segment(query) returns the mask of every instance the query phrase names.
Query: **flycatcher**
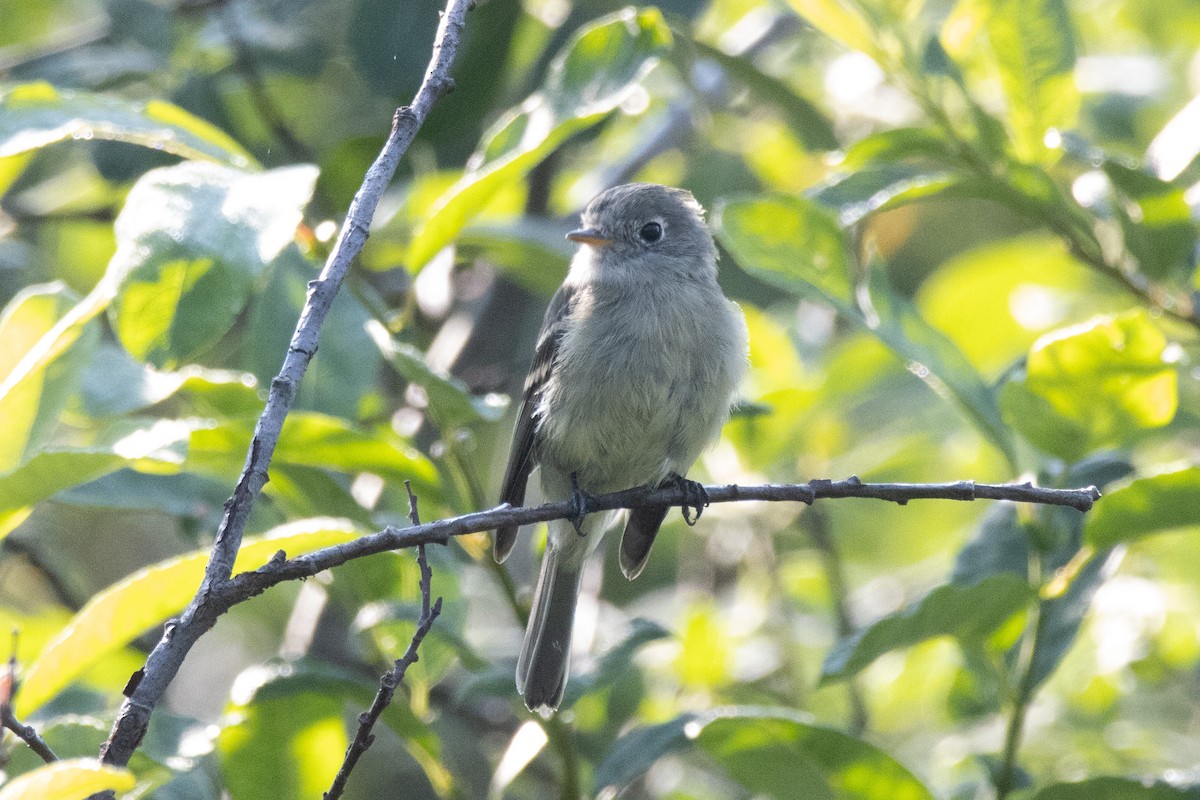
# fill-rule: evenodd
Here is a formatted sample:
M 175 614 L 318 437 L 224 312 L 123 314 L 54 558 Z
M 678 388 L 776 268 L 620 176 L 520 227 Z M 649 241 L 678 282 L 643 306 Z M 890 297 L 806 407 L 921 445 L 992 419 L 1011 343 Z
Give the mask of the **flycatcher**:
M 630 184 L 609 189 L 592 200 L 582 214 L 582 226 L 567 237 L 580 244 L 565 281 L 552 298 L 539 333 L 533 363 L 527 376 L 500 501 L 522 506 L 528 478 L 536 465 L 546 501 L 576 500 L 581 519 L 552 521 L 516 675 L 517 687 L 530 710 L 556 710 L 566 685 L 573 622 L 583 563 L 619 511 L 584 515 L 587 495 L 681 481 L 702 451 L 718 437 L 747 364 L 747 330 L 740 307 L 726 298 L 717 283 L 717 251 L 698 202 L 688 191 L 651 184 Z M 635 509 L 628 514 L 620 547 L 620 567 L 629 580 L 641 573 L 668 507 Z M 510 554 L 518 532 L 515 525 L 495 532 L 494 555 L 501 562 Z M 704 501 L 699 485 L 686 481 L 699 509 Z

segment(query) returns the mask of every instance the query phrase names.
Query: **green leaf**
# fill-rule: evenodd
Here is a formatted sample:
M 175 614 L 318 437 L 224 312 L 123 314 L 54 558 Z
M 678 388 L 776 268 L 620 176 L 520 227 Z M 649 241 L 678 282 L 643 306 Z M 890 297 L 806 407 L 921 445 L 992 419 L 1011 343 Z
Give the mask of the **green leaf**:
M 938 394 L 954 401 L 984 436 L 1006 456 L 1010 464 L 1015 461 L 1013 436 L 1010 429 L 1004 422 L 996 394 L 949 338 L 933 327 L 919 314 L 911 302 L 895 293 L 887 283 L 886 271 L 878 264 L 871 266 L 869 299 L 875 305 L 869 310 L 877 319 L 864 312 L 863 324 L 899 357 L 905 360 L 908 370 L 925 382 Z
M 100 764 L 97 759 L 71 759 L 47 764 L 12 780 L 0 788 L 0 800 L 84 800 L 94 793 L 110 790 L 124 792 L 132 790 L 137 785 L 133 774 L 127 770 Z
M 845 317 L 879 339 L 907 364 L 910 371 L 939 393 L 950 397 L 963 409 L 976 427 L 1013 462 L 1015 456 L 1009 430 L 1002 420 L 995 395 L 952 342 L 922 319 L 909 301 L 896 297 L 887 285 L 884 270 L 878 265 L 871 266 L 869 294 L 853 290 L 847 244 L 830 212 L 811 200 L 773 194 L 766 197 L 730 201 L 720 211 L 716 229 L 722 242 L 747 271 L 792 294 L 830 304 Z
M 1123 550 L 1103 550 L 1088 561 L 1073 578 L 1066 591 L 1059 596 L 1043 602 L 1038 621 L 1034 655 L 1030 668 L 1031 687 L 1036 688 L 1052 675 L 1075 641 L 1097 590 L 1115 572 L 1123 557 Z
M 1139 310 L 1118 316 L 1104 317 L 1046 335 L 1032 345 L 1024 376 L 1009 381 L 1001 392 L 1001 405 L 1006 420 L 1042 451 L 1072 461 L 1098 448 L 1129 443 L 1137 432 L 1162 427 L 1173 419 L 1177 405 L 1177 369 L 1168 361 L 1167 340 L 1143 310 Z
M 325 663 L 304 662 L 255 667 L 239 676 L 229 714 L 238 722 L 223 729 L 217 742 L 223 771 L 233 798 L 258 799 L 264 786 L 271 786 L 273 799 L 318 797 L 328 786 L 341 764 L 348 741 L 343 721 L 346 706 L 359 713 L 370 707 L 379 685 Z M 455 778 L 441 761 L 441 744 L 429 725 L 417 717 L 399 693 L 383 712 L 379 720 L 399 737 L 429 782 L 422 792 L 432 787 L 439 797 L 450 796 Z
M 120 346 L 102 345 L 91 359 L 84 374 L 82 390 L 82 408 L 85 413 L 94 418 L 123 415 L 144 410 L 179 394 L 189 395 L 198 410 L 223 416 L 250 413 L 261 410 L 263 402 L 259 395 L 254 376 L 244 373 L 189 365 L 177 371 L 161 371 L 133 360 Z
M 0 537 L 8 533 L 26 518 L 35 504 L 51 497 L 61 490 L 88 482 L 124 467 L 159 473 L 177 472 L 184 460 L 187 443 L 194 427 L 190 422 L 171 420 L 125 420 L 101 432 L 90 445 L 82 446 L 48 448 L 40 452 L 16 470 L 0 477 Z
M 886 616 L 837 643 L 827 656 L 822 667 L 821 683 L 848 678 L 860 671 L 882 655 L 895 649 L 906 648 L 935 637 L 952 636 L 965 640 L 979 640 L 999 627 L 1027 606 L 1033 596 L 1033 591 L 1026 580 L 1014 574 L 998 574 L 985 578 L 974 584 L 949 584 L 938 587 L 916 603 L 902 610 Z
M 437 470 L 428 458 L 406 444 L 386 427 L 379 428 L 374 433 L 357 429 L 343 419 L 309 412 L 296 412 L 289 415 L 283 427 L 273 458 L 275 463 L 324 468 L 348 473 L 371 472 L 397 484 L 410 479 L 416 492 L 436 495 Z M 191 437 L 187 463 L 189 469 L 215 474 L 235 474 L 243 462 L 253 434 L 254 420 L 242 418 L 197 429 Z
M 951 146 L 945 136 L 932 128 L 894 128 L 870 134 L 858 140 L 848 148 L 842 160 L 837 166 L 842 169 L 856 172 L 870 166 L 878 166 L 913 160 L 919 160 L 936 163 L 945 163 L 949 161 Z
M 204 351 L 229 329 L 270 262 L 292 241 L 304 207 L 312 193 L 317 175 L 315 167 L 298 166 L 251 174 L 208 163 L 190 162 L 150 171 L 135 183 L 115 224 L 118 246 L 109 270 L 123 277 L 120 291 L 109 308 L 110 321 L 120 341 L 134 357 L 160 367 L 177 365 Z
M 96 717 L 71 714 L 37 720 L 36 729 L 59 759 L 85 759 L 93 763 L 98 744 L 107 737 L 112 724 Z M 170 769 L 145 753 L 152 745 L 140 749 L 134 754 L 128 766 L 137 779 L 137 785 L 130 797 L 146 797 L 148 792 L 165 784 L 190 766 L 189 759 L 178 755 L 177 748 L 171 754 L 175 770 Z M 12 750 L 6 770 L 9 774 L 19 774 L 36 769 L 44 763 L 32 750 L 22 747 Z
M 183 610 L 195 594 L 209 558 L 209 550 L 199 550 L 142 569 L 95 595 L 75 616 L 63 631 L 47 645 L 26 672 L 14 707 L 19 717 L 29 716 L 106 655 L 124 646 L 147 630 Z M 245 539 L 233 570 L 234 574 L 262 567 L 279 549 L 292 557 L 357 538 L 364 532 L 344 520 L 317 518 L 283 525 L 262 536 Z
M 44 81 L 13 86 L 0 92 L 0 158 L 26 153 L 59 142 L 74 140 L 104 140 L 126 142 L 177 155 L 184 158 L 214 161 L 243 169 L 255 168 L 257 162 L 237 142 L 216 127 L 172 104 L 157 100 L 141 103 L 114 96 L 59 90 Z
M 1155 278 L 1186 277 L 1192 273 L 1197 238 L 1195 222 L 1183 188 L 1167 182 L 1139 169 L 1129 167 L 1112 159 L 1105 159 L 1103 170 L 1123 196 L 1114 206 L 1122 226 L 1126 246 L 1137 259 L 1142 271 Z
M 1074 69 L 1076 57 L 1073 31 L 1064 0 L 997 0 L 985 23 L 1000 84 L 1007 101 L 1007 117 L 1018 157 L 1028 161 L 1037 161 L 1046 158 L 1045 134 L 1049 128 L 1069 128 L 1074 124 L 1080 105 L 1080 98 L 1074 82 Z
M 734 200 L 718 208 L 715 224 L 720 239 L 742 266 L 767 282 L 793 293 L 817 298 L 847 306 L 853 300 L 852 268 L 846 240 L 833 214 L 813 201 L 785 195 L 771 195 L 767 197 Z
M 805 98 L 799 95 L 784 81 L 763 71 L 747 56 L 733 56 L 718 48 L 695 39 L 692 44 L 700 54 L 718 63 L 727 74 L 747 88 L 759 100 L 769 104 L 777 111 L 782 119 L 808 149 L 814 151 L 836 150 L 839 144 L 831 122 L 826 117 L 822 111 Z
M 1200 526 L 1200 467 L 1192 467 L 1139 478 L 1109 491 L 1088 515 L 1084 525 L 1085 540 L 1094 547 L 1103 548 L 1133 541 L 1146 536 Z
M 54 432 L 61 412 L 79 387 L 84 368 L 96 346 L 99 331 L 85 320 L 62 330 L 54 355 L 42 360 L 38 368 L 26 368 L 21 361 L 32 358 L 38 345 L 77 305 L 79 298 L 61 283 L 28 287 L 17 294 L 0 314 L 0 340 L 6 344 L 0 351 L 0 417 L 4 422 L 0 429 L 0 475 L 9 472 L 32 457 Z
M 658 9 L 628 9 L 606 17 L 580 29 L 554 61 L 542 90 L 529 97 L 521 106 L 502 117 L 486 135 L 464 176 L 445 194 L 415 234 L 406 261 L 413 270 L 423 266 L 456 235 L 501 189 L 517 182 L 565 140 L 600 121 L 620 105 L 672 41 L 669 29 Z
M 584 695 L 610 686 L 617 682 L 633 668 L 633 658 L 637 651 L 650 642 L 661 640 L 670 636 L 670 632 L 655 622 L 637 617 L 631 623 L 631 629 L 625 638 L 605 653 L 593 670 L 580 676 L 573 676 L 566 688 L 561 708 L 566 709 L 570 708 Z
M 1103 776 L 1072 783 L 1062 783 L 1045 786 L 1034 796 L 1034 800 L 1200 800 L 1200 785 L 1171 784 L 1161 781 L 1141 781 L 1130 778 Z
M 840 731 L 813 724 L 808 716 L 785 708 L 725 707 L 698 714 L 686 714 L 662 725 L 633 730 L 617 740 L 597 769 L 595 782 L 597 791 L 610 787 L 620 790 L 641 775 L 662 756 L 697 746 L 755 796 L 775 798 L 811 798 L 815 800 L 932 800 L 933 794 L 905 768 L 881 750 Z
M 382 324 L 373 321 L 367 325 L 368 332 L 386 362 L 405 380 L 424 389 L 428 399 L 428 413 L 442 430 L 449 431 L 476 421 L 498 421 L 502 416 L 508 404 L 498 398 L 472 396 L 466 386 L 455 378 L 438 374 L 429 366 L 424 357 L 414 346 L 394 340 Z
M 878 52 L 870 24 L 853 4 L 845 0 L 788 0 L 789 6 L 815 28 L 831 38 L 851 48 L 871 55 Z
M 945 194 L 952 191 L 960 196 L 973 193 L 971 183 L 951 172 L 934 171 L 922 166 L 888 164 L 881 166 L 863 168 L 834 182 L 818 188 L 811 194 L 812 199 L 837 211 L 839 224 L 846 228 L 856 225 L 869 215 Z

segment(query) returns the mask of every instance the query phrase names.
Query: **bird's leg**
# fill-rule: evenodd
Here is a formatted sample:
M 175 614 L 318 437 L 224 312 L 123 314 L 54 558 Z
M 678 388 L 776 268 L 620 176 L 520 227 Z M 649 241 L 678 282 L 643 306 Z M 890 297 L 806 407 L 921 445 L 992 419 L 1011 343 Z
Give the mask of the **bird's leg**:
M 705 507 L 709 505 L 708 495 L 702 483 L 690 480 L 676 473 L 672 473 L 672 476 L 667 480 L 673 480 L 684 493 L 684 500 L 681 506 L 681 511 L 686 524 L 693 526 L 700 518 Z M 694 511 L 694 517 L 688 514 Z
M 582 528 L 583 521 L 589 512 L 594 500 L 594 496 L 578 487 L 577 473 L 572 472 L 570 476 L 571 484 L 571 500 L 574 507 L 573 515 L 569 518 L 573 525 L 577 534 L 581 536 L 586 535 Z

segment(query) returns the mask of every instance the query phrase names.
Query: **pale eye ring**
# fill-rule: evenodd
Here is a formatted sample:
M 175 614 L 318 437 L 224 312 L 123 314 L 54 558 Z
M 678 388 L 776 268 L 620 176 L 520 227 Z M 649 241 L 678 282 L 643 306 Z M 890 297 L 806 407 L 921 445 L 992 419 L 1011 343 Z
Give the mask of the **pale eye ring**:
M 651 221 L 642 226 L 638 233 L 639 237 L 647 243 L 652 244 L 656 243 L 662 238 L 663 230 L 662 224 L 656 221 Z

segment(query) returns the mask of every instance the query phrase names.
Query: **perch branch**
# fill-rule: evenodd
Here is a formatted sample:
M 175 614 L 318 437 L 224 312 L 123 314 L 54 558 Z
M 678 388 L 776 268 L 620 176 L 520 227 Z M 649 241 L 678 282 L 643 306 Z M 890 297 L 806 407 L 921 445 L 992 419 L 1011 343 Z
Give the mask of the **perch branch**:
M 359 716 L 359 725 L 355 738 L 348 747 L 342 764 L 328 792 L 324 793 L 324 800 L 336 800 L 341 797 L 351 773 L 360 758 L 372 744 L 374 740 L 373 728 L 385 709 L 391 702 L 395 689 L 402 681 L 409 666 L 419 660 L 418 649 L 442 609 L 442 597 L 431 603 L 431 586 L 432 572 L 427 560 L 424 544 L 419 544 L 417 557 L 420 573 L 420 588 L 422 600 L 422 609 L 416 629 L 403 656 L 395 662 L 393 669 L 380 678 L 380 686 L 370 708 Z M 412 491 L 410 483 L 406 480 L 405 485 L 409 499 L 410 521 L 414 527 L 420 525 L 417 503 L 417 498 Z
M 111 733 L 100 753 L 105 763 L 124 767 L 144 737 L 152 712 L 196 640 L 211 627 L 227 607 L 213 601 L 225 591 L 253 504 L 267 481 L 267 469 L 300 380 L 317 349 L 318 333 L 349 267 L 365 243 L 374 212 L 399 163 L 437 99 L 453 87 L 449 72 L 461 38 L 470 0 L 448 0 L 433 45 L 429 67 L 411 106 L 398 109 L 393 119 L 391 132 L 379 156 L 368 170 L 350 208 L 332 252 L 318 279 L 309 284 L 308 296 L 278 376 L 271 383 L 268 400 L 256 426 L 244 469 L 226 506 L 199 591 L 179 619 L 168 623 L 160 640 L 126 690 L 126 696 Z
M 388 527 L 379 532 L 290 559 L 280 552 L 261 568 L 235 576 L 210 593 L 209 604 L 217 615 L 281 582 L 306 578 L 355 559 L 387 551 L 429 544 L 445 544 L 451 537 L 492 530 L 501 525 L 523 525 L 573 517 L 576 512 L 571 501 L 516 508 L 504 504 L 492 509 L 402 528 Z M 1094 486 L 1078 489 L 1052 489 L 1023 484 L 978 484 L 969 481 L 939 484 L 901 484 L 865 483 L 854 477 L 839 481 L 815 480 L 805 484 L 717 485 L 705 487 L 710 504 L 755 500 L 811 503 L 818 499 L 862 498 L 883 500 L 902 504 L 921 499 L 972 501 L 978 499 L 1004 500 L 1071 507 L 1083 512 L 1089 510 L 1101 494 Z M 687 500 L 683 488 L 673 485 L 657 488 L 642 487 L 593 497 L 588 506 L 593 511 L 660 506 L 678 506 Z

